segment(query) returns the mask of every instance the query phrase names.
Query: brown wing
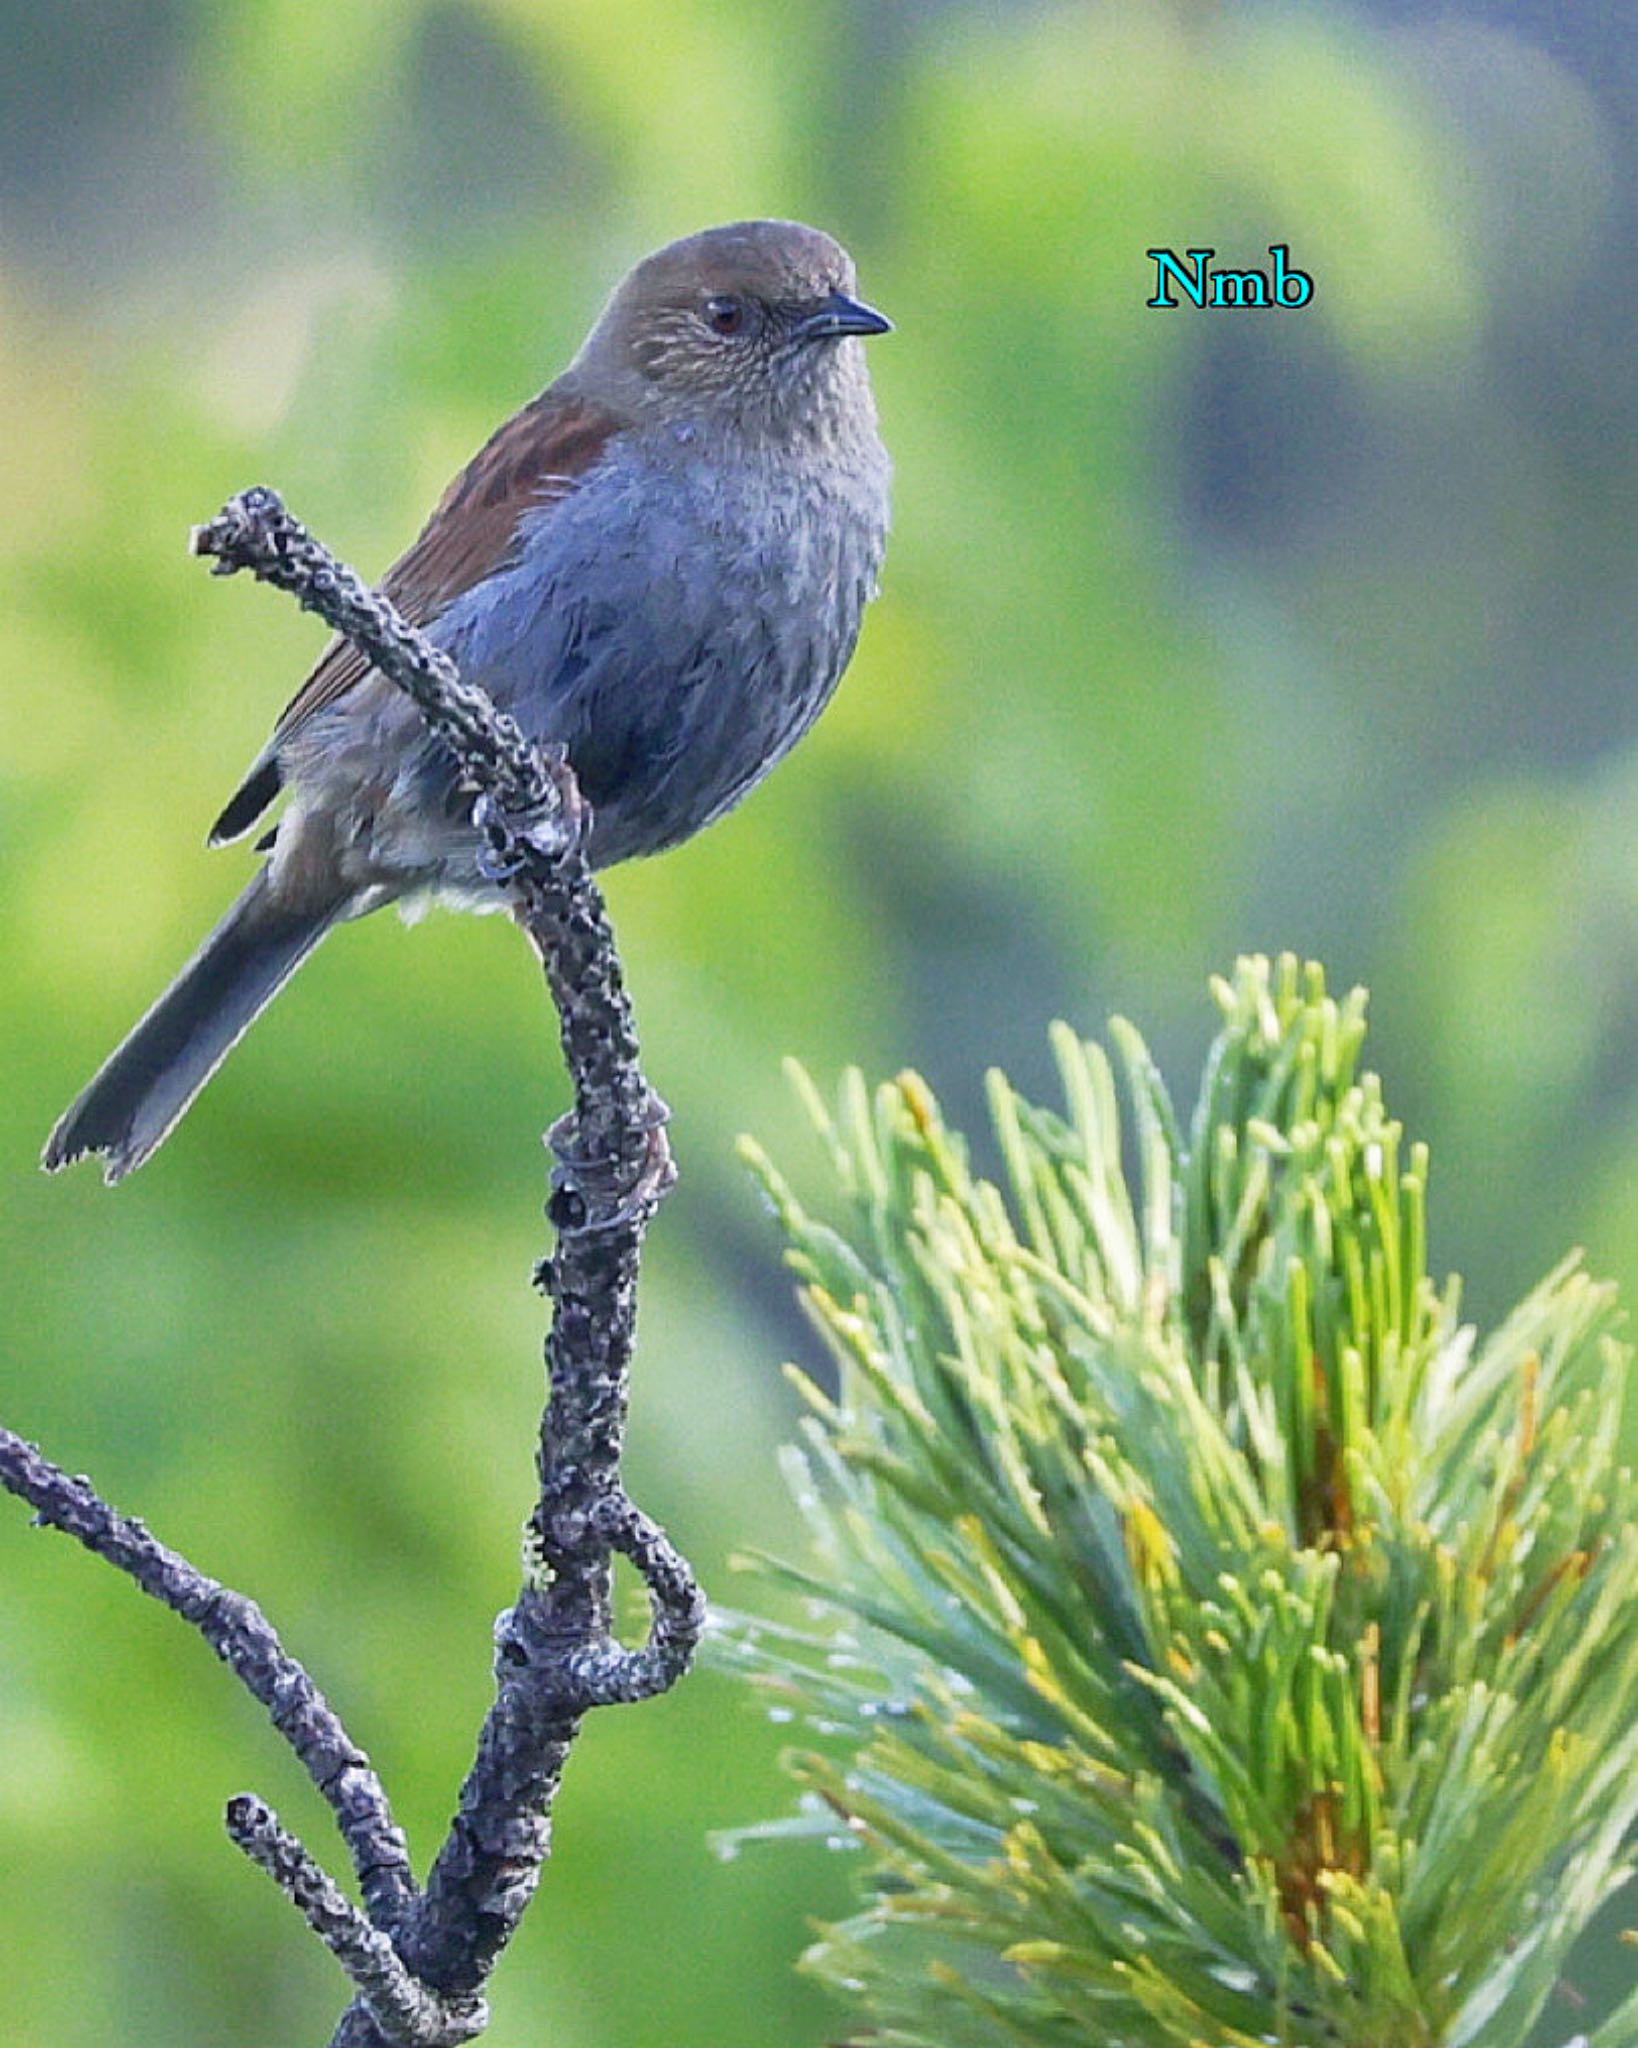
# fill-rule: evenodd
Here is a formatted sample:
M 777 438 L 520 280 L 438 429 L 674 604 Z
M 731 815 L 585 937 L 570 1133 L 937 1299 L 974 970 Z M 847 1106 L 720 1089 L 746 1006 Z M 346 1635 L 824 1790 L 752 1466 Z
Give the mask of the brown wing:
M 552 387 L 503 424 L 449 486 L 415 542 L 384 577 L 381 587 L 416 626 L 427 626 L 458 596 L 504 563 L 524 511 L 567 497 L 625 422 L 603 406 Z M 352 689 L 368 671 L 368 660 L 347 639 L 335 639 L 279 718 L 270 742 L 211 830 L 211 844 L 224 843 L 245 833 L 277 794 L 281 779 L 277 756 L 280 743 L 310 718 Z

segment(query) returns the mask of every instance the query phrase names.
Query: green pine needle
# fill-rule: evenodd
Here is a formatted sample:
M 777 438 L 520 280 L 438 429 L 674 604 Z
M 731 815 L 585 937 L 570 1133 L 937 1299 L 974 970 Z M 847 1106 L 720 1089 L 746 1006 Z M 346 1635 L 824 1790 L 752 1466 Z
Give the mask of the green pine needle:
M 850 1074 L 833 1111 L 799 1078 L 849 1207 L 844 1230 L 820 1223 L 748 1143 L 840 1381 L 834 1400 L 797 1375 L 812 1413 L 790 1476 L 815 1540 L 813 1568 L 760 1564 L 822 1617 L 815 1630 L 731 1618 L 717 1648 L 816 1738 L 789 1762 L 805 1793 L 800 1817 L 738 1838 L 801 1833 L 859 1850 L 863 1910 L 823 1934 L 807 1963 L 857 2003 L 872 2043 L 917 2048 L 1302 2044 L 1302 2048 L 1517 2048 L 1581 1930 L 1628 1872 L 1623 1845 L 1638 1813 L 1638 1544 L 1631 1477 L 1615 1461 L 1627 1366 L 1614 1295 L 1568 1259 L 1483 1343 L 1426 1271 L 1427 1149 L 1405 1144 L 1361 1058 L 1365 997 L 1328 998 L 1320 969 L 1249 959 L 1214 990 L 1223 1018 L 1186 1139 L 1139 1034 L 1114 1025 L 1115 1061 L 1060 1026 L 1053 1036 L 1067 1113 L 1034 1107 L 993 1074 L 989 1096 L 1007 1187 L 976 1179 L 925 1084 L 909 1073 L 871 1094 Z M 1638 1992 L 1596 2034 L 1596 2048 L 1638 2048 Z

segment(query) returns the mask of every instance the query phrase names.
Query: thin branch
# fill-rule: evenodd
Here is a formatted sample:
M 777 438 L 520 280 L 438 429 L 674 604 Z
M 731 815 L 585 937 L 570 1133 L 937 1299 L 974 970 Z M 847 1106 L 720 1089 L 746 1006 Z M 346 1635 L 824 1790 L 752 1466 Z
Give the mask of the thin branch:
M 277 492 L 255 486 L 229 500 L 217 518 L 192 530 L 190 549 L 197 556 L 213 558 L 212 574 L 230 575 L 243 570 L 289 594 L 367 654 L 373 665 L 413 699 L 429 727 L 448 744 L 470 776 L 474 793 L 486 790 L 509 811 L 523 813 L 549 801 L 562 784 L 557 770 L 483 690 L 462 680 L 451 658 L 413 629 L 393 604 L 333 556 L 287 513 Z
M 415 1982 L 385 1934 L 371 1925 L 297 1839 L 281 1827 L 274 1812 L 253 1795 L 241 1795 L 229 1802 L 224 1820 L 231 1839 L 276 1882 L 357 1986 L 375 2024 L 396 2048 L 454 2048 L 482 2033 L 490 2017 L 482 1998 L 442 1999 Z
M 245 568 L 321 615 L 410 696 L 453 755 L 483 841 L 483 863 L 540 956 L 558 1018 L 575 1104 L 547 1136 L 557 1156 L 548 1209 L 558 1240 L 536 1276 L 554 1305 L 546 1349 L 549 1393 L 537 1450 L 539 1496 L 529 1524 L 530 1579 L 496 1628 L 497 1698 L 484 1723 L 454 1821 L 422 1894 L 414 1888 L 403 1838 L 367 1760 L 253 1603 L 210 1580 L 17 1437 L 0 1430 L 0 1482 L 194 1624 L 267 1709 L 335 1810 L 361 1879 L 363 1915 L 259 1800 L 245 1795 L 227 1811 L 232 1839 L 280 1885 L 360 1989 L 334 2033 L 332 2048 L 441 2048 L 474 2037 L 488 2021 L 481 1990 L 533 1894 L 550 1847 L 551 1811 L 566 1759 L 587 1709 L 662 1692 L 686 1671 L 704 1626 L 705 1602 L 686 1562 L 620 1484 L 640 1249 L 651 1217 L 676 1177 L 664 1130 L 669 1112 L 645 1080 L 612 930 L 583 850 L 589 816 L 563 754 L 538 747 L 435 647 L 292 520 L 273 491 L 252 490 L 192 537 L 220 574 Z M 648 1641 L 629 1649 L 613 1636 L 611 1559 L 625 1554 L 643 1577 L 651 1601 Z
M 703 1628 L 704 1601 L 686 1563 L 619 1485 L 641 1246 L 652 1214 L 676 1177 L 665 1132 L 668 1111 L 646 1081 L 612 930 L 583 849 L 588 814 L 564 759 L 535 746 L 437 649 L 307 534 L 270 490 L 239 496 L 193 542 L 221 574 L 243 569 L 291 593 L 362 648 L 378 671 L 406 691 L 454 754 L 487 844 L 487 864 L 540 958 L 556 1010 L 575 1103 L 548 1138 L 558 1158 L 548 1210 L 558 1241 L 538 1275 L 555 1308 L 546 1348 L 549 1394 L 538 1449 L 539 1498 L 530 1525 L 537 1570 L 497 1629 L 496 1691 L 446 1844 L 392 1939 L 418 1982 L 449 1998 L 476 1997 L 524 1913 L 550 1849 L 551 1807 L 582 1716 L 591 1706 L 652 1695 L 685 1672 Z M 628 1651 L 613 1638 L 611 1552 L 630 1555 L 649 1587 L 652 1617 L 648 1643 Z M 332 2048 L 391 2048 L 369 2007 L 356 2003 L 339 2025 Z
M 70 1477 L 24 1439 L 0 1426 L 0 1486 L 30 1503 L 39 1523 L 60 1529 L 134 1580 L 141 1589 L 188 1621 L 264 1707 L 333 1811 L 353 1859 L 371 1921 L 390 1931 L 416 1893 L 404 1834 L 395 1824 L 387 1797 L 363 1750 L 354 1743 L 312 1679 L 284 1648 L 257 1604 L 209 1577 L 155 1538 L 141 1521 L 118 1513 L 84 1477 Z

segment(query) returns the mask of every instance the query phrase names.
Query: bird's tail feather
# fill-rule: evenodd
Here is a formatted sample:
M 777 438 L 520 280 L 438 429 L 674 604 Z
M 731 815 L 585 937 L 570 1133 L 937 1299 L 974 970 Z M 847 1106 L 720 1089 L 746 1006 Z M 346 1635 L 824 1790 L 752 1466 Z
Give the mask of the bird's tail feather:
M 142 1164 L 165 1139 L 226 1056 L 347 906 L 345 899 L 318 910 L 292 911 L 273 901 L 265 872 L 259 874 L 181 973 L 108 1060 L 53 1130 L 42 1156 L 43 1167 L 52 1172 L 91 1152 L 105 1155 L 105 1178 L 111 1185 Z

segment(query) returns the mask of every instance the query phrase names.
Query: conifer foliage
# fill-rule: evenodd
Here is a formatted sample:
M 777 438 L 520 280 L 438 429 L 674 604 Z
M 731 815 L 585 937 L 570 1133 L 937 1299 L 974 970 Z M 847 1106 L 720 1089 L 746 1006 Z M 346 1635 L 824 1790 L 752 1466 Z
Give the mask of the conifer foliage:
M 1062 1026 L 1053 1034 L 1066 1108 L 1048 1112 L 990 1077 L 1005 1186 L 983 1181 L 914 1074 L 870 1092 L 849 1074 L 834 1111 L 798 1076 L 841 1187 L 843 1221 L 821 1221 L 749 1144 L 840 1381 L 834 1398 L 797 1375 L 812 1412 L 790 1474 L 814 1536 L 810 1562 L 758 1566 L 804 1598 L 812 1626 L 732 1618 L 717 1645 L 806 1736 L 789 1762 L 805 1791 L 799 1815 L 740 1836 L 811 1834 L 858 1849 L 860 1912 L 823 1932 L 806 1962 L 850 1997 L 873 2044 L 960 2048 L 1283 2043 L 1312 2048 L 1516 2048 L 1543 2007 L 1575 1938 L 1627 1871 L 1623 1845 L 1638 1812 L 1638 1531 L 1617 1437 L 1628 1363 L 1613 1293 L 1568 1258 L 1486 1339 L 1460 1322 L 1457 1287 L 1427 1274 L 1427 1149 L 1406 1143 L 1362 1057 L 1364 994 L 1333 1000 L 1318 968 L 1248 959 L 1215 992 L 1223 1019 L 1186 1132 L 1136 1031 L 1115 1023 L 1112 1059 Z M 1638 2045 L 1638 1992 L 1594 2035 L 1594 2048 Z

